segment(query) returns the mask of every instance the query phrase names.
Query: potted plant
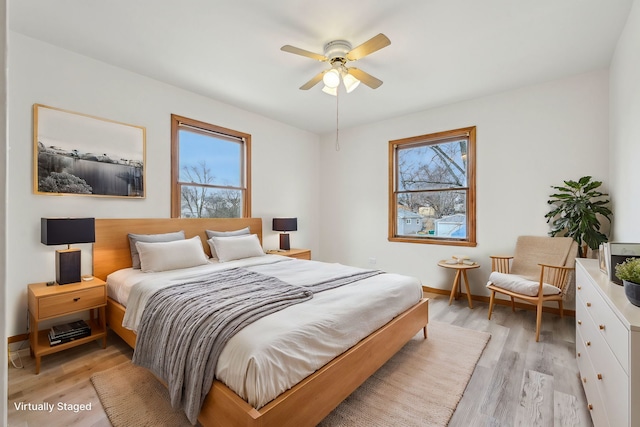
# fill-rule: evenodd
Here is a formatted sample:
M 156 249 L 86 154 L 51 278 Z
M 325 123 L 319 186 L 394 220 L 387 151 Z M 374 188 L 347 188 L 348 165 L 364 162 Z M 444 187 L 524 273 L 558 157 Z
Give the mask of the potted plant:
M 640 306 L 640 258 L 629 258 L 624 262 L 615 266 L 616 276 L 623 281 L 625 294 L 630 302 L 636 306 Z
M 557 192 L 551 195 L 547 203 L 552 206 L 552 210 L 545 215 L 548 224 L 551 220 L 552 228 L 548 235 L 553 236 L 558 235 L 572 237 L 578 244 L 578 257 L 586 257 L 588 248 L 594 250 L 598 249 L 601 243 L 607 242 L 607 236 L 600 231 L 601 225 L 600 218 L 606 218 L 610 223 L 612 214 L 608 206 L 609 200 L 604 197 L 609 195 L 596 190 L 602 185 L 602 181 L 593 181 L 591 176 L 585 176 L 576 181 L 564 181 L 565 186 L 552 186 Z

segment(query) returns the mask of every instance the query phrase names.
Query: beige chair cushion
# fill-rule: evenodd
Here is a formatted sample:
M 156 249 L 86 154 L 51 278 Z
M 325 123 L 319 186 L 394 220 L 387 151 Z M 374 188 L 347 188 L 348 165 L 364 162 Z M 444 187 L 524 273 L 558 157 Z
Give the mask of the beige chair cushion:
M 529 280 L 518 275 L 501 273 L 497 272 L 491 272 L 487 286 L 493 284 L 503 289 L 509 290 L 521 294 L 531 296 L 537 296 L 539 289 L 539 281 Z M 543 286 L 543 295 L 554 295 L 562 293 L 560 289 L 550 284 L 544 283 Z
M 510 273 L 534 281 L 539 280 L 540 268 L 539 264 L 545 264 L 555 266 L 573 266 L 577 246 L 571 237 L 523 236 L 519 236 L 517 241 Z

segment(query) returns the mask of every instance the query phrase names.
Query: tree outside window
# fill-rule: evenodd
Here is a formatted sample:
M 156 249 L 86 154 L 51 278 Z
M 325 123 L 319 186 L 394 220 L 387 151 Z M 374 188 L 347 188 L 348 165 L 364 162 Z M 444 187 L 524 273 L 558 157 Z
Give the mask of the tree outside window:
M 210 217 L 223 218 L 250 217 L 250 135 L 178 116 L 172 114 L 172 217 L 195 218 Z
M 390 167 L 389 174 L 389 240 L 419 243 L 435 243 L 456 245 L 475 246 L 475 127 L 466 128 L 392 141 L 389 144 Z

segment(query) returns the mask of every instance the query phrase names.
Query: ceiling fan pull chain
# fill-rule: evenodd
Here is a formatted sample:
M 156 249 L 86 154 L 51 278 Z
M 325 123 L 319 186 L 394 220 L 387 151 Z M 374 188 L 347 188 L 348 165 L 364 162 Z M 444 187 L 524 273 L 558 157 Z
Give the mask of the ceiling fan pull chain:
M 336 143 L 335 147 L 336 151 L 340 151 L 339 136 L 339 90 L 337 90 L 336 93 Z

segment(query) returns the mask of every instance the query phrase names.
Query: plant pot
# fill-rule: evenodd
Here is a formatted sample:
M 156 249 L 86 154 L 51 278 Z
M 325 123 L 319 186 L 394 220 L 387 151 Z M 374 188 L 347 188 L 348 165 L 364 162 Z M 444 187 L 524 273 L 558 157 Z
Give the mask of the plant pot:
M 626 297 L 633 305 L 640 307 L 640 284 L 633 282 L 628 281 L 623 279 L 623 283 Z

